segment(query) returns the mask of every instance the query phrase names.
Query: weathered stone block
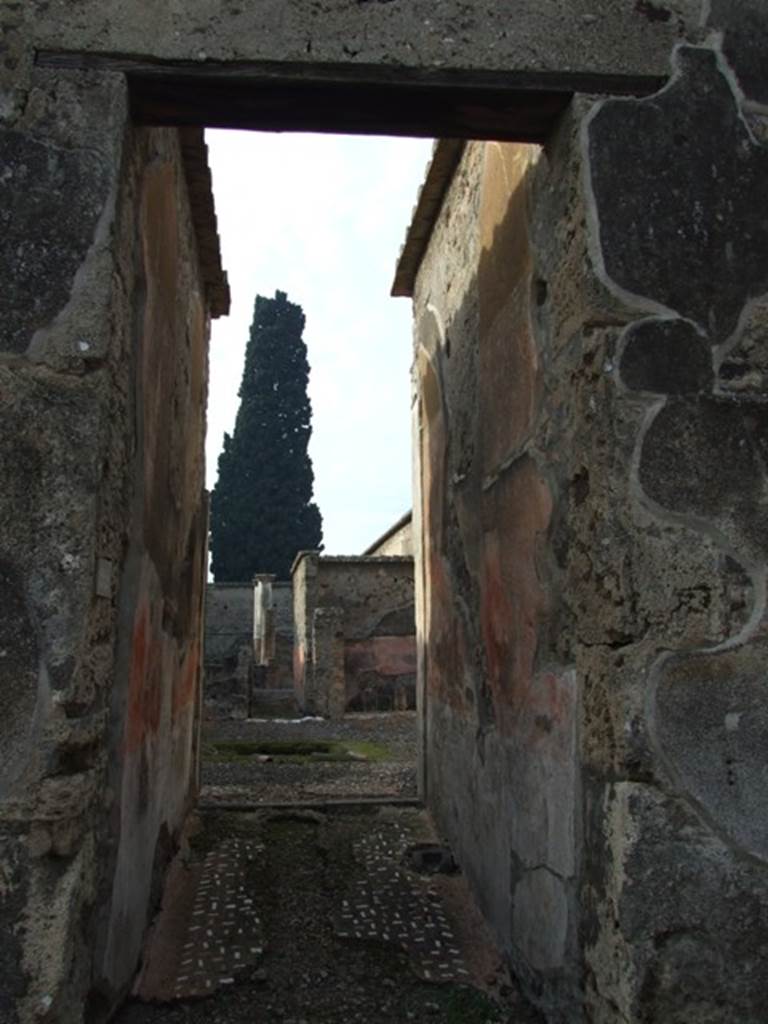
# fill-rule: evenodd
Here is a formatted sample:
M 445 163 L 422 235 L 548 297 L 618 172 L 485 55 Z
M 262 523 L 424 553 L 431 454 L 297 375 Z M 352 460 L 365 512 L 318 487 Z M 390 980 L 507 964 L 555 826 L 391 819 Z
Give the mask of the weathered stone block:
M 6 280 L 13 274 L 16 283 L 14 303 L 5 311 L 0 328 L 0 349 L 17 353 L 26 351 L 36 330 L 49 324 L 66 303 L 72 289 L 76 272 L 84 261 L 93 242 L 97 224 L 104 207 L 111 175 L 107 162 L 92 152 L 56 148 L 18 132 L 8 131 L 0 134 L 0 272 Z
M 650 100 L 609 100 L 597 108 L 587 126 L 591 184 L 596 204 L 599 259 L 608 278 L 622 291 L 630 306 L 655 312 L 674 312 L 695 322 L 714 344 L 724 342 L 734 332 L 746 301 L 768 291 L 768 267 L 764 258 L 768 243 L 768 225 L 754 215 L 754 197 L 768 189 L 768 151 L 755 140 L 744 121 L 730 81 L 721 70 L 715 51 L 684 46 L 676 51 L 676 73 L 668 87 Z
M 710 1024 L 758 1024 L 763 1019 L 768 983 L 761 965 L 768 950 L 768 904 L 761 865 L 744 857 L 716 836 L 684 802 L 645 785 L 617 783 L 595 791 L 598 839 L 589 856 L 598 890 L 597 905 L 604 931 L 597 942 L 587 941 L 590 984 L 587 998 L 590 1017 L 599 1022 L 613 1021 L 619 1013 L 629 1020 L 686 1024 L 693 1020 Z M 584 897 L 589 917 L 596 892 Z M 594 853 L 605 858 L 598 867 Z
M 732 649 L 676 655 L 665 660 L 654 670 L 654 729 L 664 755 L 680 789 L 702 807 L 720 835 L 726 836 L 732 845 L 764 861 L 768 860 L 768 800 L 765 753 L 768 746 L 768 705 L 765 698 L 766 642 L 763 637 Z
M 710 391 L 713 383 L 712 355 L 707 341 L 690 322 L 680 319 L 660 320 L 648 319 L 631 324 L 622 338 L 619 370 L 622 382 L 630 389 L 666 394 L 693 394 Z

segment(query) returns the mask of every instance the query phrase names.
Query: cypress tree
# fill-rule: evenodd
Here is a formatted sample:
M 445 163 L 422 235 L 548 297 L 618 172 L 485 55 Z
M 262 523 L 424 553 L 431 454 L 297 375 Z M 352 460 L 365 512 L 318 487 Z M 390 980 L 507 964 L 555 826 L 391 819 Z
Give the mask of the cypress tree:
M 299 550 L 321 548 L 322 516 L 312 499 L 313 471 L 307 448 L 311 433 L 311 406 L 307 391 L 309 369 L 306 346 L 302 338 L 305 319 L 301 306 L 288 301 L 286 293 L 277 290 L 273 299 L 257 296 L 239 394 L 240 403 L 232 436 L 226 433 L 218 464 L 218 478 L 211 497 L 211 530 L 212 570 L 216 581 L 247 581 L 257 572 L 275 573 L 279 579 L 288 579 L 293 559 Z

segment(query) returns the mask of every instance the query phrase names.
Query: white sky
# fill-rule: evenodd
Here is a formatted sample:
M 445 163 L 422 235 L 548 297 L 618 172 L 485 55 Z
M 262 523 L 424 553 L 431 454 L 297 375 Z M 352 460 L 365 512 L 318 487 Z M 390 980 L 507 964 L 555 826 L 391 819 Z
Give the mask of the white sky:
M 272 296 L 277 288 L 303 307 L 306 318 L 305 337 L 311 370 L 309 388 L 313 411 L 313 433 L 310 449 L 315 475 L 315 498 L 322 512 L 325 549 L 328 554 L 359 554 L 411 506 L 410 410 L 411 300 L 389 298 L 396 260 L 431 150 L 431 140 L 253 133 L 208 129 L 206 133 L 224 266 L 228 273 L 232 297 L 230 317 L 213 320 L 207 446 L 207 486 L 213 488 L 224 431 L 232 432 L 238 403 L 237 395 L 256 294 Z

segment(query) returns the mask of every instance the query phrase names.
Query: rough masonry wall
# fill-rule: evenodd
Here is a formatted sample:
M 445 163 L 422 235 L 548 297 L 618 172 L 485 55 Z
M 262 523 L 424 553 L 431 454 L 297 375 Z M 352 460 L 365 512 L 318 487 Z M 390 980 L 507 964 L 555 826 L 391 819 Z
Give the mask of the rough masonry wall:
M 668 51 L 682 31 L 696 27 L 701 7 L 699 0 L 677 0 L 675 7 L 618 0 L 590 0 L 589 4 L 563 4 L 553 0 L 516 0 L 507 4 L 487 3 L 479 7 L 457 2 L 436 4 L 431 0 L 364 0 L 352 3 L 347 0 L 263 0 L 257 4 L 212 9 L 207 0 L 150 5 L 132 0 L 82 0 L 63 17 L 60 9 L 44 0 L 28 0 L 23 4 L 8 4 L 4 19 L 10 39 L 10 57 L 17 57 L 27 39 L 39 50 L 123 55 L 198 62 L 233 61 L 291 62 L 295 64 L 432 68 L 440 70 L 498 70 L 530 76 L 563 71 L 611 76 L 664 75 Z
M 194 782 L 193 723 L 198 670 L 197 636 L 205 520 L 201 505 L 201 417 L 205 394 L 205 318 L 189 268 L 189 222 L 174 133 L 131 133 L 127 127 L 127 96 L 120 76 L 34 71 L 18 105 L 4 108 L 0 144 L 0 265 L 12 302 L 0 325 L 0 523 L 0 633 L 3 768 L 0 773 L 0 912 L 5 936 L 0 954 L 0 1019 L 9 1023 L 50 1020 L 78 1024 L 95 978 L 87 1010 L 96 1020 L 130 979 L 146 919 L 158 838 L 177 828 Z M 173 288 L 171 308 L 157 293 Z M 163 404 L 157 400 L 160 383 L 168 388 Z
M 301 706 L 311 713 L 330 714 L 330 692 L 342 688 L 339 679 L 343 678 L 343 694 L 333 698 L 334 712 L 404 709 L 415 705 L 415 637 L 413 561 L 410 557 L 321 557 L 310 551 L 298 556 L 293 575 L 295 641 L 294 655 L 296 694 Z
M 590 560 L 608 584 L 617 613 L 613 635 L 595 627 L 583 666 L 587 688 L 583 732 L 588 807 L 585 898 L 589 1003 L 596 1020 L 612 1020 L 615 1006 L 630 1020 L 751 1022 L 764 1019 L 768 991 L 763 957 L 768 941 L 768 796 L 764 783 L 768 735 L 765 671 L 768 390 L 768 226 L 754 202 L 768 187 L 768 76 L 754 60 L 754 40 L 766 38 L 768 14 L 764 6 L 712 4 L 711 19 L 730 18 L 734 29 L 724 49 L 680 48 L 669 87 L 648 101 L 606 101 L 595 106 L 584 128 L 593 263 L 623 307 L 626 324 L 613 332 L 602 361 L 608 391 L 599 413 L 616 441 L 618 466 L 594 469 L 582 488 L 615 496 L 609 505 L 593 498 L 606 544 L 606 561 Z
M 764 695 L 766 298 L 768 293 L 768 237 L 753 200 L 766 189 L 765 94 L 754 88 L 746 104 L 737 84 L 754 81 L 754 61 L 730 68 L 713 36 L 712 47 L 680 49 L 669 88 L 648 100 L 577 102 L 541 154 L 525 147 L 470 145 L 454 181 L 417 280 L 415 299 L 421 505 L 415 518 L 420 580 L 418 640 L 424 654 L 422 721 L 426 794 L 527 990 L 553 1021 L 758 1023 L 764 1016 L 766 981 L 761 965 L 768 933 L 764 768 L 768 729 Z
M 205 675 L 203 693 L 206 714 L 212 717 L 246 717 L 248 710 L 248 688 L 253 665 L 254 605 L 254 585 L 249 583 L 206 584 L 204 661 Z
M 40 49 L 170 60 L 283 62 L 296 74 L 335 64 L 349 77 L 497 71 L 523 85 L 542 71 L 562 90 L 580 73 L 661 75 L 677 39 L 711 43 L 715 54 L 681 54 L 681 75 L 662 97 L 600 106 L 581 134 L 578 104 L 530 173 L 494 149 L 485 184 L 437 228 L 448 258 L 427 257 L 418 298 L 425 508 L 416 515 L 428 579 L 420 589 L 420 656 L 429 653 L 425 716 L 430 796 L 518 970 L 555 1020 L 577 1016 L 582 979 L 592 1020 L 758 1024 L 765 1018 L 765 858 L 759 750 L 764 750 L 764 321 L 765 5 L 761 0 L 494 4 L 272 2 L 213 12 L 210 3 L 33 2 L 0 6 L 0 260 L 6 300 L 0 320 L 0 602 L 0 739 L 5 753 L 0 778 L 0 1016 L 5 1021 L 77 1021 L 93 974 L 101 981 L 87 1011 L 96 1020 L 127 979 L 143 922 L 158 837 L 173 832 L 189 790 L 194 644 L 189 627 L 202 518 L 185 504 L 195 490 L 196 462 L 177 458 L 183 424 L 199 384 L 199 300 L 166 306 L 155 283 L 185 292 L 168 252 L 184 253 L 187 213 L 171 134 L 127 134 L 126 82 L 117 74 L 40 69 Z M 520 197 L 520 176 L 531 179 L 527 244 L 520 201 L 504 205 L 494 178 Z M 179 218 L 175 243 L 152 213 Z M 304 622 L 296 644 L 301 662 L 312 630 Z
M 115 219 L 126 118 L 126 94 L 119 77 L 35 73 L 18 115 L 0 130 L 0 267 L 12 308 L 0 320 L 0 524 L 0 633 L 0 739 L 4 753 L 0 777 L 0 909 L 4 938 L 0 955 L 0 1018 L 13 1024 L 41 1019 L 80 1020 L 77 1011 L 90 984 L 95 907 L 107 817 L 106 777 L 109 742 L 109 691 L 112 681 L 117 618 L 115 569 L 121 557 L 123 456 L 111 461 L 110 417 L 123 415 L 126 400 L 116 384 L 116 366 L 126 354 L 111 329 L 113 257 L 108 244 Z
M 284 581 L 272 583 L 275 636 L 274 655 L 266 673 L 265 686 L 271 689 L 290 689 L 293 685 L 293 653 L 294 637 L 292 585 Z
M 411 557 L 382 556 L 356 559 L 321 558 L 318 587 L 318 607 L 341 607 L 344 644 L 345 706 L 348 711 L 400 710 L 415 707 L 415 627 L 413 587 L 413 561 Z
M 247 644 L 252 650 L 254 617 L 254 586 L 250 583 L 208 583 L 206 587 L 205 608 L 205 665 L 222 663 L 232 659 L 237 660 L 239 648 Z

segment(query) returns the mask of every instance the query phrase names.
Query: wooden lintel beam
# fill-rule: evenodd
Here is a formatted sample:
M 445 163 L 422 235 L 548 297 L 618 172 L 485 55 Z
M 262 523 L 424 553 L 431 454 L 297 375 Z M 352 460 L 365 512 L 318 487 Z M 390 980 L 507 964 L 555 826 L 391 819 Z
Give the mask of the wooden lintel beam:
M 154 125 L 200 125 L 273 131 L 305 131 L 543 142 L 575 91 L 646 94 L 660 87 L 658 77 L 628 78 L 580 73 L 545 74 L 447 71 L 387 66 L 184 61 L 168 62 L 115 55 L 56 53 L 48 51 L 37 54 L 39 65 L 62 68 L 98 68 L 123 72 L 129 80 L 133 116 L 137 122 Z
M 420 88 L 398 89 L 367 84 L 312 83 L 177 79 L 172 82 L 158 78 L 129 74 L 132 117 L 139 123 L 154 125 L 202 124 L 213 127 L 277 131 L 297 131 L 425 137 L 446 137 L 543 142 L 569 101 L 570 94 L 540 92 L 522 95 L 502 90 L 477 90 L 468 95 L 462 90 Z

